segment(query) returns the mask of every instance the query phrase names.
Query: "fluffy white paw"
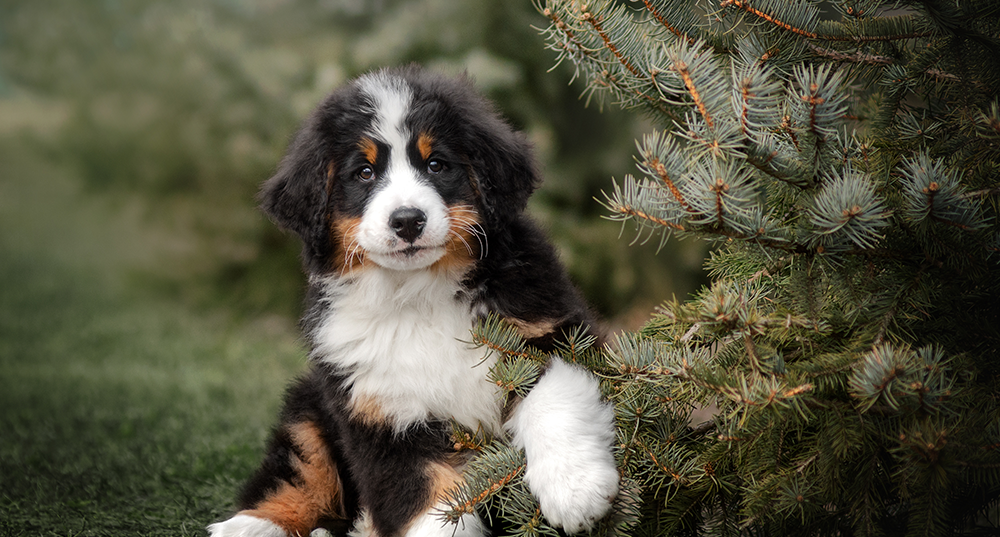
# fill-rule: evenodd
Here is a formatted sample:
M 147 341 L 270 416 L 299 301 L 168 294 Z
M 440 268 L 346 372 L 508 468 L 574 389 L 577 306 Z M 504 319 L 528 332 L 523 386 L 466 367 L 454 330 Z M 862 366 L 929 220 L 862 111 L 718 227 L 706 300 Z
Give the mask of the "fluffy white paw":
M 233 517 L 225 521 L 209 525 L 207 529 L 211 537 L 288 537 L 283 529 L 270 521 L 260 518 L 242 514 L 238 514 Z
M 590 528 L 607 513 L 618 491 L 619 476 L 611 449 L 614 438 L 614 411 L 612 406 L 601 401 L 597 381 L 583 368 L 569 365 L 555 357 L 549 369 L 515 411 L 507 426 L 513 435 L 514 444 L 525 449 L 527 464 L 524 480 L 539 502 L 542 512 L 551 523 L 571 534 Z

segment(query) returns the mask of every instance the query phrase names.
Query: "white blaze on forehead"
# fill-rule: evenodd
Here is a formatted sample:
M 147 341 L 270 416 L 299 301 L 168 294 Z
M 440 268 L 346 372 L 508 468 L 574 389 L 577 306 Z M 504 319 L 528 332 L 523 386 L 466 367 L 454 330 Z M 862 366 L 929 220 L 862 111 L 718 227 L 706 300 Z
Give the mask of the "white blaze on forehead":
M 388 145 L 388 165 L 378 180 L 377 191 L 367 204 L 358 233 L 358 242 L 373 261 L 388 268 L 399 269 L 423 268 L 433 263 L 444 254 L 444 243 L 448 240 L 449 226 L 447 206 L 432 185 L 424 181 L 408 160 L 406 148 L 411 135 L 405 124 L 413 98 L 413 91 L 405 81 L 383 72 L 363 76 L 358 82 L 360 89 L 367 97 L 374 117 L 368 135 Z M 428 217 L 423 232 L 413 245 L 422 249 L 418 255 L 398 256 L 399 250 L 410 246 L 401 242 L 389 226 L 389 218 L 394 210 L 405 207 L 419 209 Z
M 412 93 L 405 81 L 382 72 L 377 72 L 362 77 L 358 82 L 362 92 L 371 100 L 371 110 L 375 115 L 372 127 L 372 135 L 388 144 L 391 149 L 391 158 L 395 158 L 395 153 L 401 153 L 405 162 L 405 152 L 406 142 L 409 136 L 404 124 L 405 118 L 409 110 L 412 99 Z

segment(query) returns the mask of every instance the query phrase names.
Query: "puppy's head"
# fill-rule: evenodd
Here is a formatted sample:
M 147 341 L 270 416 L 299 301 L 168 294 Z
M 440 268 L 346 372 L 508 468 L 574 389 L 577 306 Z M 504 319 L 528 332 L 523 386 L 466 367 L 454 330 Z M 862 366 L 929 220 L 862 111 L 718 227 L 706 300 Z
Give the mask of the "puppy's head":
M 311 273 L 347 273 L 371 264 L 400 272 L 434 267 L 463 269 L 487 253 L 488 233 L 522 212 L 538 180 L 527 142 L 500 119 L 490 104 L 474 92 L 469 81 L 448 79 L 411 67 L 385 70 L 362 76 L 330 95 L 305 122 L 274 175 L 265 183 L 261 195 L 263 209 L 280 225 L 295 232 L 303 239 L 306 267 Z

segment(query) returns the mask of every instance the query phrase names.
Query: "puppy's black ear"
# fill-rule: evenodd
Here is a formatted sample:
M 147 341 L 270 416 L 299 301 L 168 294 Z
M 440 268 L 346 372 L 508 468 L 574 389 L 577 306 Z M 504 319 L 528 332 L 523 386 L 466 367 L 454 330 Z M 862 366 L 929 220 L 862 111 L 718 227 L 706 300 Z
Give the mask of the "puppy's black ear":
M 523 211 L 532 192 L 539 186 L 540 180 L 530 144 L 522 133 L 516 131 L 502 119 L 492 104 L 477 94 L 473 99 L 475 103 L 466 109 L 462 119 L 466 124 L 467 153 L 474 176 L 474 182 L 479 191 L 481 201 L 490 219 L 499 222 L 517 215 Z M 469 94 L 474 91 L 467 80 Z
M 311 266 L 319 264 L 328 256 L 331 248 L 327 226 L 328 184 L 334 165 L 328 156 L 318 129 L 318 120 L 314 115 L 299 131 L 273 176 L 264 183 L 259 196 L 261 207 L 278 225 L 299 235 L 303 242 L 305 261 Z
M 476 132 L 478 140 L 474 145 L 470 159 L 484 207 L 491 219 L 502 220 L 507 216 L 517 215 L 525 209 L 528 199 L 540 182 L 530 145 L 524 137 L 505 124 L 491 125 Z

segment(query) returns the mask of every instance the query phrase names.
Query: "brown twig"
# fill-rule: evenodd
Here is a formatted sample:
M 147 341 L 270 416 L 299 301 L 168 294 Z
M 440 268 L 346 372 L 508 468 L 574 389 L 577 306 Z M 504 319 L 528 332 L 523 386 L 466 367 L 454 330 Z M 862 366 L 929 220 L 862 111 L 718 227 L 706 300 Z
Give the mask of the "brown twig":
M 723 194 L 729 190 L 729 186 L 722 178 L 718 178 L 711 189 L 715 194 L 716 209 L 718 220 L 717 224 L 720 229 L 724 226 L 723 211 Z
M 646 164 L 652 168 L 660 179 L 667 187 L 675 198 L 685 210 L 691 210 L 683 195 L 669 176 L 665 166 L 655 157 Z
M 585 48 L 576 37 L 574 33 L 569 28 L 567 24 L 563 21 L 550 9 L 547 8 L 543 10 L 543 14 L 549 18 L 553 22 L 554 26 L 566 35 L 567 39 L 575 45 L 578 52 L 582 53 L 583 55 L 590 56 L 590 51 Z
M 451 506 L 449 517 L 456 520 L 462 515 L 474 512 L 477 505 L 490 496 L 498 491 L 513 480 L 526 466 L 522 464 L 490 485 L 488 488 L 466 501 L 456 505 Z M 452 516 L 456 512 L 458 516 Z
M 625 216 L 640 218 L 659 225 L 681 231 L 685 230 L 684 226 L 658 218 L 642 211 L 623 205 L 619 205 L 611 209 Z
M 670 24 L 655 8 L 650 2 L 649 0 L 642 0 L 646 8 L 658 22 L 679 38 L 686 40 L 689 45 L 694 45 L 695 40 Z
M 496 352 L 509 356 L 528 359 L 538 362 L 544 363 L 548 360 L 543 356 L 539 354 L 526 351 L 515 351 L 497 345 L 485 337 L 477 334 L 473 334 L 472 343 L 479 346 L 484 346 Z
M 892 41 L 930 36 L 932 33 L 928 32 L 883 36 L 840 36 L 819 34 L 796 27 L 773 16 L 751 6 L 745 0 L 723 0 L 720 4 L 721 8 L 731 5 L 760 18 L 785 30 L 807 38 L 829 41 L 858 42 L 869 42 Z
M 688 91 L 695 103 L 700 113 L 706 121 L 709 128 L 714 128 L 714 123 L 697 89 L 691 76 L 688 64 L 681 60 L 674 63 L 675 68 L 681 76 Z
M 615 44 L 611 40 L 604 30 L 598 17 L 595 17 L 590 11 L 583 11 L 582 19 L 591 25 L 601 38 L 605 45 L 619 61 L 623 65 L 634 75 L 641 78 L 646 78 L 627 58 L 622 55 Z

